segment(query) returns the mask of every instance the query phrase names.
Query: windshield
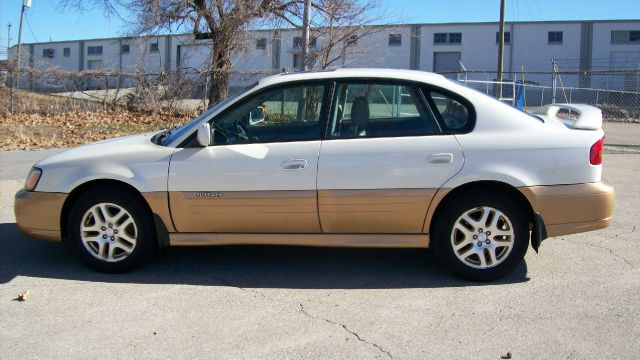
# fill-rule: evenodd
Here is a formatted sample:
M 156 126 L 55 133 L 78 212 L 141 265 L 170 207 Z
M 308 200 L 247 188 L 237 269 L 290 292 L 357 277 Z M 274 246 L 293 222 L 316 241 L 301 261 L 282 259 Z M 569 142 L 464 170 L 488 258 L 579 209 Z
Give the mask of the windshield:
M 162 141 L 162 145 L 166 145 L 171 143 L 185 134 L 191 131 L 195 127 L 204 119 L 209 117 L 223 107 L 237 98 L 245 92 L 241 92 L 231 96 L 226 99 L 187 123 L 182 126 L 170 131 L 168 135 L 164 137 Z

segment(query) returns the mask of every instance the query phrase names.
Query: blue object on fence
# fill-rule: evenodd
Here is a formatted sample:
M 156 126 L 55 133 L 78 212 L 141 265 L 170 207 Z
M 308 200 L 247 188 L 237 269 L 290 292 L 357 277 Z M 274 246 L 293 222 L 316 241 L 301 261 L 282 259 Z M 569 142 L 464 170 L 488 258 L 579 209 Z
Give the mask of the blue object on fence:
M 517 80 L 516 82 L 515 80 L 515 104 L 516 108 L 520 110 L 524 110 L 524 88 L 523 83 L 521 80 Z

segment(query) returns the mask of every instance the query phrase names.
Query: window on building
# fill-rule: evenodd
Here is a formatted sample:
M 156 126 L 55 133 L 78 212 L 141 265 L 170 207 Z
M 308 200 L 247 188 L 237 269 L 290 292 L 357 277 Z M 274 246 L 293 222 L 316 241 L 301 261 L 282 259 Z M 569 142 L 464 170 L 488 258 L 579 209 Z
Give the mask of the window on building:
M 121 54 L 126 54 L 130 53 L 130 45 L 128 44 L 121 44 Z
M 549 31 L 548 34 L 548 43 L 551 44 L 562 44 L 563 42 L 563 32 L 561 31 Z
M 460 44 L 462 41 L 462 33 L 434 33 L 434 44 Z
M 45 58 L 54 58 L 54 49 L 43 49 L 43 53 L 42 57 Z
M 345 40 L 346 44 L 346 46 L 357 46 L 358 36 L 354 34 L 352 35 L 351 35 Z
M 260 38 L 256 40 L 256 49 L 266 49 L 266 45 L 267 43 L 266 38 Z
M 630 30 L 615 30 L 611 32 L 611 43 L 623 43 L 636 42 L 640 43 L 640 30 L 628 31 Z
M 150 46 L 150 52 L 153 53 L 159 52 L 159 45 L 156 41 L 156 43 L 151 43 Z
M 302 37 L 299 37 L 297 36 L 293 38 L 293 48 L 300 49 L 302 48 L 303 42 Z M 317 41 L 318 40 L 314 37 L 310 37 L 309 44 L 310 47 L 316 47 Z
M 511 33 L 509 32 L 504 32 L 504 41 L 505 45 L 509 45 L 511 41 Z M 500 39 L 499 38 L 499 32 L 496 32 L 496 44 L 498 44 Z
M 460 33 L 449 33 L 449 43 L 454 44 L 460 44 L 462 40 L 462 34 Z
M 402 34 L 400 33 L 390 33 L 389 36 L 388 45 L 391 46 L 401 46 L 402 44 Z
M 434 33 L 434 44 L 443 44 L 447 43 L 447 34 L 445 33 Z
M 68 48 L 63 48 L 63 56 L 66 57 L 70 57 L 70 48 L 66 47 Z
M 88 55 L 102 55 L 103 51 L 103 47 L 101 46 L 89 46 L 87 49 Z

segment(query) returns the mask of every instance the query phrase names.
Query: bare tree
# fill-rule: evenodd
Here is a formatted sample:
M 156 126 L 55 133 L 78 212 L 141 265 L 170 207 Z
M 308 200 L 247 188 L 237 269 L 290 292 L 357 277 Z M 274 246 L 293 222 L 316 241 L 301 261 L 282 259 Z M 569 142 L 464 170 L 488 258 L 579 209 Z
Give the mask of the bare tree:
M 273 19 L 273 15 L 287 12 L 287 8 L 294 5 L 298 0 L 140 0 L 62 0 L 63 6 L 70 6 L 81 9 L 87 9 L 87 3 L 102 6 L 108 14 L 120 14 L 122 10 L 133 13 L 135 17 L 134 25 L 136 33 L 141 35 L 154 33 L 160 31 L 174 31 L 183 28 L 190 29 L 197 39 L 210 39 L 210 53 L 208 67 L 205 71 L 210 80 L 210 85 L 207 95 L 209 108 L 227 97 L 229 77 L 232 65 L 232 57 L 234 50 L 239 49 L 242 44 L 237 38 L 239 32 L 268 19 Z
M 363 47 L 358 45 L 359 40 L 385 29 L 383 25 L 373 25 L 382 21 L 389 22 L 388 18 L 379 13 L 380 6 L 377 0 L 313 0 L 312 5 L 312 12 L 310 24 L 311 37 L 322 44 L 310 49 L 309 56 L 303 60 L 308 68 L 316 68 L 325 69 L 343 65 L 348 55 L 368 51 Z M 278 16 L 290 25 L 302 29 L 303 9 L 298 2 L 286 8 L 286 12 L 278 13 Z

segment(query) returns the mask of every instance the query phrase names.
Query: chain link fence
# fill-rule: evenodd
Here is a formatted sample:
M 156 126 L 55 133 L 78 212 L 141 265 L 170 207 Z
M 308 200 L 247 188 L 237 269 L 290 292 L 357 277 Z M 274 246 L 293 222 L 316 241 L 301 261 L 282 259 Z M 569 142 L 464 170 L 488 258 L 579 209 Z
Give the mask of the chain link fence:
M 7 62 L 0 66 L 0 84 L 5 86 L 0 97 L 6 112 L 51 112 L 71 110 L 107 109 L 121 107 L 137 111 L 152 112 L 163 110 L 178 112 L 193 112 L 207 108 L 206 93 L 210 85 L 208 74 L 190 68 L 172 72 L 152 73 L 125 73 L 116 71 L 96 70 L 75 72 L 58 69 L 21 69 L 19 73 Z M 608 145 L 640 147 L 640 71 L 548 72 L 507 73 L 501 82 L 496 81 L 496 72 L 479 71 L 460 71 L 444 75 L 465 85 L 526 111 L 530 111 L 541 106 L 554 103 L 569 103 L 594 105 L 602 110 Z M 260 71 L 232 71 L 229 75 L 229 94 L 235 94 L 265 76 L 280 72 L 274 69 Z M 44 94 L 61 100 L 44 109 L 30 96 L 18 96 L 15 94 Z
M 538 107 L 554 103 L 585 104 L 601 108 L 603 115 L 603 127 L 607 136 L 606 145 L 640 147 L 640 71 L 616 71 L 610 72 L 600 71 L 591 73 L 580 72 L 546 73 L 539 72 L 534 74 L 520 73 L 507 74 L 501 82 L 495 80 L 495 73 L 485 72 L 480 73 L 467 72 L 449 73 L 445 75 L 455 79 L 462 84 L 526 111 L 531 111 Z M 613 88 L 598 88 L 579 86 L 574 85 L 595 83 Z M 544 80 L 552 85 L 543 85 Z
M 22 69 L 18 71 L 10 65 L 0 68 L 0 87 L 7 103 L 4 110 L 12 113 L 55 112 L 101 108 L 105 110 L 117 107 L 123 107 L 134 111 L 151 112 L 162 110 L 190 112 L 207 109 L 207 89 L 211 86 L 208 74 L 191 69 L 183 69 L 171 72 L 149 73 L 140 72 L 132 73 L 105 70 L 69 71 L 58 69 Z M 235 71 L 229 72 L 229 94 L 232 95 L 241 91 L 261 78 L 276 73 L 275 69 L 264 71 L 241 72 Z M 37 95 L 59 98 L 58 105 L 55 109 L 38 108 L 33 100 Z

